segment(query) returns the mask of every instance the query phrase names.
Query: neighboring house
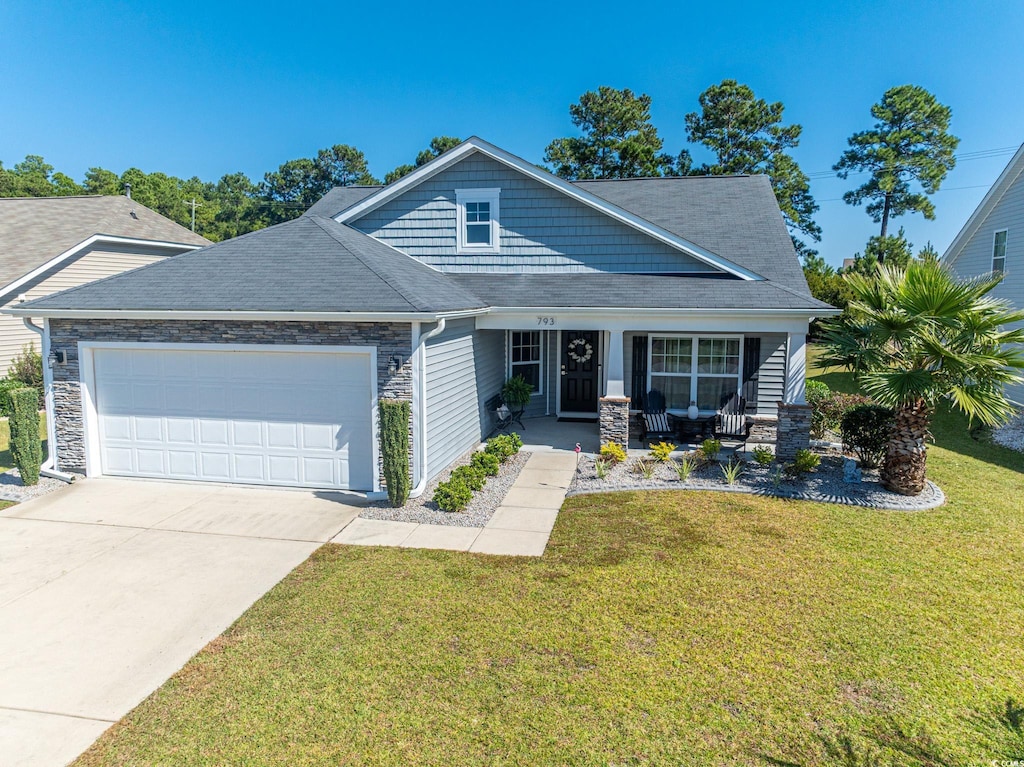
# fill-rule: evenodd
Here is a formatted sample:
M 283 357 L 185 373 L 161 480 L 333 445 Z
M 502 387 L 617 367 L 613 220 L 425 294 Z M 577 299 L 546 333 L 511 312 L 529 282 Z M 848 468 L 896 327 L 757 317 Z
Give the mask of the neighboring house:
M 123 196 L 92 196 L 88 197 L 0 198 L 0 286 L 0 309 L 38 298 L 207 245 L 208 241 L 174 222 Z M 11 362 L 28 343 L 39 349 L 39 335 L 25 326 L 20 317 L 0 315 L 0 377 L 6 374 Z
M 652 386 L 666 393 L 670 410 L 684 414 L 692 399 L 707 414 L 741 393 L 751 417 L 772 421 L 780 401 L 799 406 L 804 400 L 805 340 L 809 319 L 836 311 L 811 296 L 767 177 L 755 176 L 568 182 L 475 137 L 386 187 L 337 187 L 298 219 L 9 310 L 46 317 L 48 347 L 67 359 L 51 368 L 59 468 L 101 474 L 380 491 L 377 402 L 386 397 L 412 401 L 411 463 L 417 489 L 493 430 L 489 404 L 509 375 L 523 374 L 535 392 L 526 414 L 599 419 L 602 440 L 627 441 L 628 417 Z
M 1004 273 L 1004 279 L 992 292 L 993 296 L 1011 301 L 1019 309 L 1024 308 L 1024 144 L 1015 154 L 944 254 L 941 259 L 960 276 L 972 277 L 995 272 Z M 1024 383 L 1007 387 L 1007 395 L 1019 404 L 1024 405 Z

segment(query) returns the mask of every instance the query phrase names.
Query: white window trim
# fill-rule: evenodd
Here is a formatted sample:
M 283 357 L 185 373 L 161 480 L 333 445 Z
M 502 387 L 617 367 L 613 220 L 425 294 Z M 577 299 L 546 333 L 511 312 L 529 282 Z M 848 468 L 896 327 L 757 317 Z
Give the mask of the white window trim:
M 495 254 L 499 252 L 500 244 L 500 208 L 499 204 L 500 188 L 477 188 L 475 189 L 456 189 L 457 227 L 457 252 L 461 254 Z M 466 242 L 466 218 L 465 205 L 472 202 L 486 202 L 490 204 L 490 244 L 471 244 Z
M 689 401 L 697 401 L 697 377 L 720 378 L 732 378 L 734 374 L 720 374 L 708 373 L 698 374 L 697 369 L 699 340 L 739 340 L 738 361 L 738 371 L 735 375 L 737 382 L 736 395 L 742 396 L 743 383 L 744 335 L 679 334 L 670 333 L 649 333 L 647 347 L 647 392 L 652 389 L 652 375 L 663 375 L 681 377 L 690 376 L 690 392 Z M 692 340 L 691 359 L 691 372 L 683 374 L 665 373 L 654 373 L 652 369 L 653 353 L 653 342 L 655 338 L 668 339 L 688 339 Z M 668 412 L 678 416 L 686 413 L 686 408 L 668 408 Z M 702 409 L 699 414 L 705 416 L 714 414 L 718 411 Z
M 506 359 L 507 372 L 506 379 L 511 378 L 514 374 L 514 365 L 535 364 L 539 364 L 538 381 L 538 390 L 532 393 L 531 397 L 543 396 L 544 392 L 546 347 L 546 332 L 534 330 L 508 330 L 506 333 L 506 348 L 507 352 Z M 530 333 L 535 332 L 539 334 L 539 339 L 538 343 L 540 351 L 540 359 L 535 363 L 531 362 L 527 363 L 513 363 L 512 359 L 513 345 L 512 334 L 517 332 L 524 333 Z
M 998 271 L 1004 275 L 1006 271 L 1006 259 L 1008 248 L 1008 228 L 1005 228 L 994 231 L 992 245 L 992 273 L 997 271 L 995 264 L 997 258 L 995 254 L 996 252 L 996 246 L 998 234 L 1005 233 L 1006 237 L 1004 241 L 1004 249 L 1002 259 L 1003 262 L 1001 267 Z

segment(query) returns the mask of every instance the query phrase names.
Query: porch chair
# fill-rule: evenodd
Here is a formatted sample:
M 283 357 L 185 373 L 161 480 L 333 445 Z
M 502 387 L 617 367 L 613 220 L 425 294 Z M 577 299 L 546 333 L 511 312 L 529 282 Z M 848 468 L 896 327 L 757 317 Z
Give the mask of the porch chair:
M 736 441 L 745 453 L 746 444 L 750 437 L 751 425 L 746 418 L 746 400 L 742 397 L 734 396 L 717 412 L 715 428 L 715 438 L 723 440 Z
M 640 418 L 640 441 L 646 443 L 652 436 L 662 439 L 675 436 L 675 430 L 666 409 L 666 403 L 664 395 L 658 390 L 652 388 L 644 399 L 644 408 Z
M 514 421 L 512 412 L 504 403 L 500 394 L 492 397 L 486 401 L 485 406 L 486 410 L 490 413 L 494 424 L 494 429 L 500 432 L 511 427 Z

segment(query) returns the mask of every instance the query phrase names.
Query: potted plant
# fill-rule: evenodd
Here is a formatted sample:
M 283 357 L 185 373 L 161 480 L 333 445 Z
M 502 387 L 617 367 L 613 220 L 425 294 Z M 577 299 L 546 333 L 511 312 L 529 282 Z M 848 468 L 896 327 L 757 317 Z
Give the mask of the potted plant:
M 502 389 L 502 398 L 505 404 L 514 412 L 522 413 L 528 404 L 533 393 L 532 388 L 528 382 L 519 374 L 508 379 L 505 383 Z

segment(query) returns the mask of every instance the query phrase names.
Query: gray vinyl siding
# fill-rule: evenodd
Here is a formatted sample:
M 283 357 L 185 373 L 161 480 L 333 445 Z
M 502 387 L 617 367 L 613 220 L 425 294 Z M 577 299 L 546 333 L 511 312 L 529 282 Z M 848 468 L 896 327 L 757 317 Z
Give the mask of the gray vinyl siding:
M 432 477 L 480 441 L 482 435 L 474 340 L 474 319 L 451 322 L 442 334 L 426 342 L 426 420 L 428 477 Z
M 1006 254 L 1003 280 L 992 292 L 993 296 L 1011 301 L 1017 309 L 1024 308 L 1024 174 L 1017 177 L 980 225 L 975 233 L 969 238 L 952 264 L 954 270 L 959 276 L 972 277 L 991 272 L 994 243 L 994 236 L 997 231 L 1006 230 Z M 1007 396 L 1015 402 L 1024 404 L 1024 383 L 1006 387 Z
M 39 298 L 148 264 L 167 256 L 167 249 L 154 250 L 138 247 L 118 247 L 106 243 L 101 249 L 91 248 L 47 271 L 3 298 L 5 307 L 18 303 L 18 295 L 25 294 L 28 300 Z M 25 327 L 21 318 L 8 315 L 0 315 L 0 376 L 6 375 L 11 362 L 22 350 L 26 344 L 31 344 L 38 352 L 40 345 L 39 336 Z M 38 319 L 34 322 L 41 327 L 43 323 Z
M 761 360 L 758 373 L 757 401 L 757 415 L 777 415 L 777 402 L 784 400 L 786 377 L 787 351 L 787 336 L 783 334 L 761 335 Z
M 991 272 L 995 231 L 1007 230 L 1005 273 L 1004 281 L 993 290 L 993 295 L 1013 301 L 1017 307 L 1024 307 L 1024 175 L 1018 177 L 992 209 L 973 235 L 965 244 L 953 263 L 954 271 L 962 276 L 971 277 Z
M 757 415 L 777 415 L 777 402 L 784 398 L 786 372 L 787 338 L 786 334 L 767 334 L 761 336 L 760 360 L 758 378 Z M 624 332 L 624 368 L 626 396 L 633 397 L 632 386 L 632 349 L 634 336 L 642 336 L 646 333 Z M 744 338 L 752 338 L 749 333 Z
M 632 272 L 651 273 L 674 272 L 714 272 L 714 268 L 672 247 L 658 241 L 500 163 L 475 153 L 352 223 L 356 228 L 429 264 L 447 272 Z M 499 188 L 500 253 L 494 254 L 458 254 L 456 240 L 456 189 Z
M 474 345 L 476 364 L 475 377 L 480 406 L 480 417 L 482 437 L 486 438 L 492 433 L 494 426 L 493 416 L 485 407 L 487 402 L 500 392 L 505 379 L 505 330 L 477 330 L 474 336 Z

